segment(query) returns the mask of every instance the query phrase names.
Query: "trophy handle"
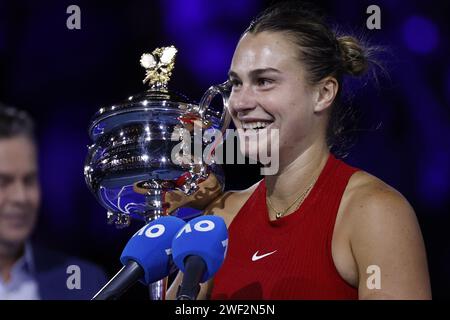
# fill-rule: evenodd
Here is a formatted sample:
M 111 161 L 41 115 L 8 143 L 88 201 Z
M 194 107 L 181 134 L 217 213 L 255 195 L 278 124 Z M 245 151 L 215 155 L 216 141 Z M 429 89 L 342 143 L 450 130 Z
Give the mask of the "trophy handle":
M 223 134 L 228 127 L 230 123 L 231 118 L 228 109 L 228 101 L 230 96 L 231 90 L 231 86 L 232 86 L 231 82 L 227 80 L 227 81 L 221 84 L 212 86 L 205 92 L 199 104 L 199 113 L 201 114 L 202 118 L 209 107 L 212 101 L 217 94 L 221 94 L 223 101 L 223 107 L 222 114 L 220 120 L 220 130 Z

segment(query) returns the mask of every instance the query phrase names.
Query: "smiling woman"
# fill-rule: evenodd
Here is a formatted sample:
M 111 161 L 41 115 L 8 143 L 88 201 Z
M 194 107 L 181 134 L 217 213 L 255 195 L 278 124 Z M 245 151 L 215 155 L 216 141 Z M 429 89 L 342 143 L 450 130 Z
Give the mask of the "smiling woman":
M 349 166 L 333 154 L 344 131 L 343 114 L 348 113 L 338 102 L 344 76 L 360 76 L 370 67 L 372 48 L 363 46 L 356 38 L 349 36 L 337 36 L 312 10 L 289 3 L 281 3 L 268 9 L 252 22 L 239 41 L 231 63 L 229 78 L 233 85 L 228 107 L 236 127 L 241 130 L 242 140 L 248 135 L 258 135 L 257 143 L 240 146 L 247 156 L 256 159 L 262 150 L 275 143 L 279 150 L 279 170 L 246 190 L 226 193 L 208 206 L 206 213 L 223 216 L 229 227 L 229 246 L 224 264 L 213 280 L 203 285 L 199 298 L 226 299 L 427 299 L 431 297 L 425 250 L 420 229 L 413 209 L 402 195 L 384 182 L 360 169 Z M 174 286 L 180 281 L 178 276 Z

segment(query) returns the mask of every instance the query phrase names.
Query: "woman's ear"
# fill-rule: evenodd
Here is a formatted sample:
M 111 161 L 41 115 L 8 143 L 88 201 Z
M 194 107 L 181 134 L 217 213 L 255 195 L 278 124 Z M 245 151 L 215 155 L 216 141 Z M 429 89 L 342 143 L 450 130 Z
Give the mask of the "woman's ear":
M 317 97 L 316 103 L 314 108 L 314 112 L 320 112 L 327 109 L 333 102 L 337 94 L 339 86 L 338 81 L 333 77 L 327 77 L 322 80 L 316 85 L 317 93 L 316 97 Z

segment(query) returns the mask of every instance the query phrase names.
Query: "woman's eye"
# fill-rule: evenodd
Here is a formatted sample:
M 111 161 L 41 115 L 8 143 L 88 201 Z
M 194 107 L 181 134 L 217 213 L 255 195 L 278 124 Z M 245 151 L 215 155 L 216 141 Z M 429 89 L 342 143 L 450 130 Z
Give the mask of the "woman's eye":
M 230 79 L 232 80 L 229 80 L 232 85 L 232 87 L 236 87 L 241 85 L 241 82 L 235 79 Z
M 267 86 L 273 83 L 274 82 L 270 79 L 264 78 L 260 78 L 257 80 L 257 84 L 260 86 Z

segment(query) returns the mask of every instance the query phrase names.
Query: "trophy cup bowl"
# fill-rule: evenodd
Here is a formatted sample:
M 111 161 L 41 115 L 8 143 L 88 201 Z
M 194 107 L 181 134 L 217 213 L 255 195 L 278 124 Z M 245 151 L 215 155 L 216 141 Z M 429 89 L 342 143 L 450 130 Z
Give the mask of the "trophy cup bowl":
M 167 86 L 174 64 L 174 60 L 177 50 L 173 46 L 155 49 L 151 54 L 142 55 L 141 64 L 146 70 L 145 82 L 149 81 L 150 87 L 146 92 L 131 96 L 122 102 L 100 109 L 94 116 L 89 127 L 89 135 L 93 142 L 88 151 L 84 169 L 85 180 L 90 190 L 107 212 L 108 223 L 113 224 L 120 228 L 128 226 L 133 218 L 147 222 L 164 215 L 176 215 L 178 208 L 187 206 L 202 209 L 211 201 L 222 193 L 224 184 L 223 173 L 220 166 L 214 162 L 214 157 L 204 162 L 203 153 L 209 141 L 203 138 L 205 132 L 216 131 L 223 133 L 229 124 L 230 118 L 226 108 L 228 83 L 211 87 L 202 98 L 199 104 L 193 103 L 183 95 L 170 91 Z M 165 299 L 165 282 L 161 280 L 151 285 L 150 290 L 151 299 Z M 218 94 L 222 94 L 223 110 L 212 110 L 209 106 L 214 96 Z M 194 149 L 201 150 L 200 154 L 190 151 Z M 219 143 L 211 149 L 213 154 Z
M 84 169 L 86 183 L 101 205 L 107 209 L 108 222 L 120 227 L 128 226 L 133 217 L 148 222 L 162 215 L 173 214 L 177 208 L 188 205 L 198 206 L 211 200 L 223 191 L 224 178 L 220 165 L 214 163 L 214 159 L 207 164 L 202 157 L 208 142 L 199 134 L 211 130 L 224 132 L 231 120 L 226 109 L 217 111 L 209 108 L 212 97 L 218 93 L 219 87 L 211 87 L 203 97 L 200 104 L 192 103 L 183 95 L 167 90 L 167 84 L 171 69 L 167 73 L 168 65 L 173 64 L 173 56 L 171 61 L 159 62 L 160 66 L 147 67 L 147 77 L 144 81 L 150 80 L 151 86 L 149 90 L 130 97 L 124 101 L 101 109 L 94 115 L 89 128 L 89 135 L 93 142 L 88 151 Z M 159 51 L 161 61 L 166 52 L 175 47 L 157 48 L 152 55 L 157 61 Z M 161 73 L 155 72 L 155 68 L 162 70 L 166 80 L 162 79 Z M 180 143 L 183 148 L 179 153 L 174 155 L 175 148 L 180 149 Z M 228 99 L 223 93 L 224 108 Z M 197 148 L 202 154 L 190 152 Z M 202 132 L 194 132 L 195 125 Z

